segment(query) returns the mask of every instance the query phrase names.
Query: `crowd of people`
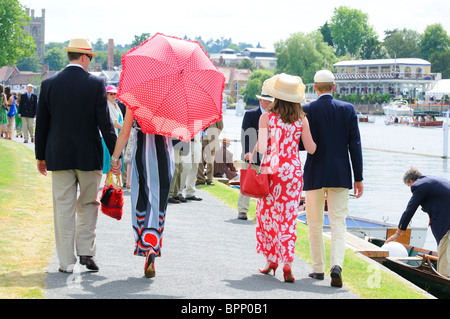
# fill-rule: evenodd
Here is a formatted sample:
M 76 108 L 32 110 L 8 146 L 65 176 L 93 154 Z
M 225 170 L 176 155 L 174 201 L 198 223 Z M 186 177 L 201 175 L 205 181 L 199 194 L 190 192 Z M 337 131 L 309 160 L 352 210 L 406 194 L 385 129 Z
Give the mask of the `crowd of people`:
M 233 163 L 233 157 L 229 150 L 230 139 L 219 139 L 224 122 L 218 121 L 196 135 L 188 142 L 165 136 L 143 133 L 137 121 L 127 107 L 116 101 L 117 88 L 110 86 L 105 89 L 102 79 L 86 72 L 90 62 L 97 55 L 85 39 L 72 39 L 66 49 L 70 63 L 63 71 L 43 81 L 38 102 L 36 122 L 35 149 L 38 171 L 43 175 L 52 170 L 56 247 L 59 260 L 59 271 L 71 273 L 77 260 L 91 271 L 100 270 L 96 260 L 96 230 L 98 206 L 98 191 L 102 177 L 106 173 L 125 176 L 124 184 L 130 188 L 131 196 L 132 225 L 135 243 L 134 255 L 145 257 L 144 273 L 147 278 L 155 277 L 155 258 L 161 255 L 161 244 L 168 205 L 202 200 L 195 191 L 198 185 L 214 186 L 213 178 L 239 179 L 239 174 Z M 322 232 L 326 199 L 332 229 L 331 236 L 330 268 L 331 286 L 342 287 L 346 226 L 349 192 L 352 188 L 357 199 L 363 195 L 363 160 L 357 114 L 353 105 L 334 99 L 332 95 L 335 88 L 334 77 L 330 71 L 322 70 L 315 75 L 314 86 L 320 98 L 310 104 L 305 104 L 305 86 L 300 77 L 279 73 L 263 83 L 259 107 L 245 112 L 242 123 L 242 149 L 243 169 L 251 164 L 263 174 L 270 174 L 270 194 L 257 201 L 256 250 L 264 255 L 267 262 L 259 271 L 264 274 L 275 273 L 280 263 L 284 263 L 283 269 L 284 281 L 294 283 L 295 278 L 291 268 L 297 238 L 296 221 L 302 191 L 305 191 L 312 266 L 311 278 L 321 280 L 325 278 L 326 257 Z M 247 219 L 250 198 L 240 194 L 238 201 L 238 219 Z M 303 170 L 299 155 L 302 150 L 308 153 Z M 407 218 L 403 218 L 399 231 L 403 230 Z
M 36 115 L 37 105 L 37 95 L 33 91 L 33 84 L 28 84 L 26 93 L 17 92 L 12 92 L 9 86 L 5 87 L 0 84 L 0 92 L 1 106 L 0 110 L 1 132 L 1 137 L 10 140 L 15 137 L 24 137 L 24 143 L 28 143 L 29 141 L 34 142 L 34 123 Z

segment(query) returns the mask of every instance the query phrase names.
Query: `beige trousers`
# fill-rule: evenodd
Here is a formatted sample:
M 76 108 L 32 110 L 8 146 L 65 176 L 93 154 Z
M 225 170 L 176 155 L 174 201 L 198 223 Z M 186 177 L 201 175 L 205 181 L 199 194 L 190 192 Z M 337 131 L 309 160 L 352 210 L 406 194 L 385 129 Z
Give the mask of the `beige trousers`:
M 93 171 L 63 170 L 63 171 L 52 171 L 52 185 L 53 195 L 55 236 L 56 248 L 62 270 L 72 270 L 77 261 L 76 255 L 81 256 L 94 256 L 96 249 L 96 227 L 98 215 L 98 208 L 101 203 L 97 199 L 102 175 L 102 171 Z
M 437 246 L 438 258 L 438 267 L 437 271 L 442 275 L 445 276 L 450 277 L 450 232 L 449 230 L 440 241 L 438 247 Z
M 34 139 L 34 118 L 26 117 L 21 117 L 22 121 L 22 133 L 23 131 L 24 140 L 29 140 L 29 137 L 31 137 L 31 139 Z
M 345 249 L 345 242 L 346 224 L 345 220 L 348 214 L 348 202 L 349 190 L 345 188 L 323 188 L 318 190 L 306 191 L 306 213 L 309 231 L 309 238 L 313 271 L 319 273 L 324 273 L 326 262 L 326 255 L 323 237 L 324 211 L 325 198 L 327 199 L 328 215 L 330 221 L 331 235 L 330 267 L 337 265 L 343 268 Z

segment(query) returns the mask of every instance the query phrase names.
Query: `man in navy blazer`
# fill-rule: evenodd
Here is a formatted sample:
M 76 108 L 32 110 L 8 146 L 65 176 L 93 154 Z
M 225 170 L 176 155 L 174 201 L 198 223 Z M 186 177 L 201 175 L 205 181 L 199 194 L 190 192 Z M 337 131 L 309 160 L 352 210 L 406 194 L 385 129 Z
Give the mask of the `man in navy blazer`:
M 88 73 L 87 69 L 92 58 L 97 56 L 86 39 L 72 39 L 66 49 L 70 63 L 62 72 L 42 81 L 36 120 L 36 132 L 35 149 L 38 171 L 45 176 L 48 170 L 52 172 L 52 186 L 55 226 L 55 241 L 60 264 L 59 272 L 71 273 L 77 260 L 74 250 L 80 258 L 80 264 L 85 265 L 89 270 L 99 271 L 94 258 L 96 247 L 96 227 L 99 203 L 97 196 L 102 176 L 103 152 L 100 131 L 112 156 L 117 138 L 110 119 L 104 83 L 102 79 Z M 79 187 L 79 196 L 76 192 Z
M 256 95 L 259 100 L 260 106 L 249 110 L 245 112 L 242 124 L 241 134 L 242 160 L 244 162 L 243 169 L 248 168 L 251 155 L 254 148 L 258 140 L 259 120 L 262 114 L 274 100 L 272 97 L 264 92 L 260 95 Z M 247 220 L 247 214 L 250 201 L 250 197 L 240 194 L 239 193 L 238 204 L 238 219 Z M 255 151 L 252 161 L 252 169 L 258 170 L 261 163 L 262 155 Z
M 33 90 L 33 85 L 28 83 L 27 88 L 27 93 L 21 94 L 20 104 L 18 110 L 18 115 L 22 120 L 22 128 L 24 139 L 24 143 L 28 143 L 28 139 L 31 138 L 31 143 L 35 142 L 34 141 L 34 120 L 36 116 L 37 107 L 37 103 L 38 99 L 36 94 L 32 92 Z
M 406 230 L 419 205 L 430 216 L 430 227 L 438 245 L 438 272 L 445 276 L 450 277 L 450 206 L 450 180 L 441 177 L 429 176 L 423 176 L 421 172 L 415 168 L 411 168 L 405 172 L 403 179 L 404 183 L 411 187 L 412 196 L 408 203 L 407 207 L 400 219 L 397 232 L 386 240 L 386 243 L 397 240 L 402 232 Z
M 348 214 L 348 205 L 349 189 L 354 188 L 356 197 L 359 198 L 363 192 L 363 160 L 357 114 L 353 105 L 333 98 L 332 93 L 335 87 L 333 74 L 327 70 L 322 70 L 317 72 L 314 79 L 315 89 L 319 95 L 319 99 L 303 107 L 309 121 L 313 139 L 317 145 L 317 151 L 312 155 L 308 153 L 304 169 L 304 188 L 306 196 L 306 207 L 313 272 L 309 276 L 315 279 L 324 279 L 325 253 L 322 233 L 324 220 L 324 204 L 326 198 L 332 233 L 332 245 L 330 254 L 331 276 L 331 286 L 342 287 L 342 271 L 345 249 L 346 218 Z M 353 172 L 354 186 L 352 182 L 352 170 Z

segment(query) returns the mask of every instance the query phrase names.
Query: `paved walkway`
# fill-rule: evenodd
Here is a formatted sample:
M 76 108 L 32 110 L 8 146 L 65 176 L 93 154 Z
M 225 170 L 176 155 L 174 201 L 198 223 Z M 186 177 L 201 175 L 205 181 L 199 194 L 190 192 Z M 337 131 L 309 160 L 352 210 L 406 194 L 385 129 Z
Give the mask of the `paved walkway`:
M 47 299 L 94 298 L 110 299 L 145 298 L 206 299 L 258 299 L 262 298 L 279 299 L 293 298 L 300 299 L 314 299 L 327 298 L 340 299 L 359 298 L 348 291 L 331 287 L 329 278 L 323 281 L 314 280 L 307 277 L 310 267 L 303 261 L 296 259 L 293 265 L 293 272 L 296 279 L 294 284 L 284 283 L 281 265 L 275 276 L 260 274 L 257 269 L 265 264 L 264 256 L 256 253 L 255 224 L 251 221 L 238 220 L 236 212 L 204 191 L 198 191 L 198 196 L 202 197 L 203 201 L 178 204 L 169 204 L 163 241 L 162 257 L 156 259 L 156 277 L 151 279 L 145 278 L 143 270 L 145 259 L 133 255 L 134 243 L 131 230 L 130 203 L 130 192 L 126 190 L 124 216 L 119 222 L 100 213 L 98 223 L 97 248 L 97 259 L 100 269 L 97 273 L 87 272 L 84 266 L 79 266 L 78 271 L 71 275 L 59 273 L 57 258 L 53 258 L 48 268 L 47 289 Z
M 97 254 L 96 258 L 100 268 L 100 272 L 88 272 L 84 266 L 77 265 L 73 274 L 69 275 L 58 272 L 58 260 L 55 253 L 48 268 L 46 299 L 137 299 L 141 298 L 164 299 L 359 299 L 359 297 L 344 289 L 338 289 L 330 286 L 330 278 L 326 277 L 324 281 L 313 280 L 307 276 L 311 269 L 309 265 L 296 257 L 292 267 L 296 281 L 292 284 L 283 282 L 282 264 L 277 271 L 276 276 L 259 274 L 258 268 L 264 266 L 265 258 L 256 252 L 255 224 L 251 221 L 237 220 L 237 212 L 206 192 L 199 190 L 197 196 L 202 197 L 203 201 L 168 205 L 165 231 L 163 239 L 162 257 L 156 259 L 156 277 L 149 279 L 144 276 L 144 257 L 133 256 L 134 242 L 131 224 L 130 192 L 124 189 L 124 216 L 119 222 L 99 212 L 97 235 Z M 34 143 L 23 144 L 34 151 Z M 14 139 L 20 143 L 24 139 Z

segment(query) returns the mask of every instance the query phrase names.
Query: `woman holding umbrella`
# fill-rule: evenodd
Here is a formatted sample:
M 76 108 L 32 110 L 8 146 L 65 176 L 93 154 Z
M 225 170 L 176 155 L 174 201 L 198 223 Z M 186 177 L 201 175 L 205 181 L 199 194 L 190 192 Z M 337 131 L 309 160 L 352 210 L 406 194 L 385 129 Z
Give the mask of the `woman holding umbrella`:
M 122 70 L 117 98 L 127 106 L 123 128 L 120 132 L 112 158 L 112 173 L 120 174 L 118 159 L 128 139 L 134 120 L 138 128 L 131 164 L 131 187 L 132 221 L 136 244 L 135 255 L 146 256 L 145 272 L 146 278 L 155 276 L 155 257 L 160 256 L 161 243 L 171 183 L 175 169 L 172 137 L 188 142 L 198 133 L 222 117 L 222 96 L 225 80 L 224 75 L 216 68 L 207 54 L 198 43 L 164 35 L 158 33 L 122 56 Z
M 172 138 L 153 134 L 144 134 L 137 125 L 136 142 L 132 157 L 131 172 L 132 227 L 136 243 L 134 255 L 147 257 L 144 268 L 145 276 L 150 279 L 155 276 L 155 258 L 161 255 L 161 243 L 171 182 L 173 176 L 174 168 Z M 113 155 L 111 157 L 111 172 L 116 175 L 120 174 L 119 158 L 128 140 L 134 120 L 133 115 L 127 108 L 124 124 L 119 134 Z

